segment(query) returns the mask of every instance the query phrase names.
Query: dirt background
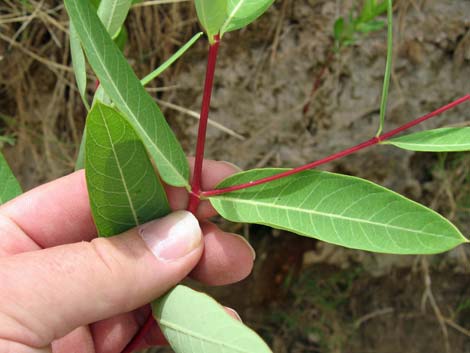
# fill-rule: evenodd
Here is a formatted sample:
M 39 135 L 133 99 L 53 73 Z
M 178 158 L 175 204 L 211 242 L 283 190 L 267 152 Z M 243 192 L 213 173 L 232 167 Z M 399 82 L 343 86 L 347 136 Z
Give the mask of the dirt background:
M 258 254 L 253 274 L 243 282 L 224 288 L 204 288 L 224 304 L 236 308 L 247 323 L 263 335 L 276 353 L 344 352 L 381 353 L 398 352 L 470 352 L 470 279 L 467 249 L 459 248 L 446 254 L 430 257 L 404 257 L 373 254 L 349 250 L 259 226 L 232 225 L 219 221 L 225 227 L 248 237 Z M 222 43 L 210 118 L 233 131 L 232 135 L 212 126 L 208 132 L 207 157 L 228 160 L 244 168 L 271 166 L 296 166 L 368 139 L 376 130 L 386 48 L 385 31 L 369 34 L 326 63 L 327 69 L 307 114 L 302 113 L 314 80 L 324 66 L 332 45 L 332 25 L 337 17 L 346 15 L 361 2 L 316 0 L 278 0 L 265 16 L 243 31 L 227 34 Z M 60 1 L 4 0 L 0 5 L 0 134 L 15 140 L 14 146 L 3 143 L 3 150 L 25 189 L 66 174 L 73 169 L 86 113 L 76 90 L 68 50 L 67 17 Z M 387 131 L 470 92 L 470 0 L 402 0 L 395 2 L 395 33 L 394 66 L 386 127 Z M 470 158 L 465 154 L 414 154 L 387 147 L 377 147 L 327 165 L 325 169 L 366 178 L 432 207 L 455 222 L 465 234 L 469 234 L 470 187 L 468 181 Z M 126 24 L 130 36 L 126 54 L 139 76 L 143 76 L 169 56 L 199 29 L 191 2 L 184 2 L 134 8 Z M 207 43 L 203 39 L 174 66 L 155 81 L 149 90 L 160 100 L 166 116 L 190 155 L 194 148 L 198 122 L 190 114 L 198 111 L 201 99 Z M 425 128 L 467 124 L 469 102 L 425 124 Z M 90 70 L 89 95 L 93 93 L 94 77 Z

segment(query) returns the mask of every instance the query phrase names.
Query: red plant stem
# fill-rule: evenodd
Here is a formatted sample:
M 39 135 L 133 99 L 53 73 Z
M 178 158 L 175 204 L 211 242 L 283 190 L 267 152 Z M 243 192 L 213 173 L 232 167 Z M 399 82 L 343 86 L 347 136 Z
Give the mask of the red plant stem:
M 195 213 L 199 205 L 200 200 L 199 196 L 202 188 L 201 183 L 202 168 L 203 162 L 207 127 L 214 77 L 218 52 L 220 41 L 220 37 L 217 35 L 214 42 L 210 45 L 207 64 L 205 82 L 200 117 L 197 140 L 194 168 L 188 207 L 188 211 Z
M 201 110 L 199 124 L 195 159 L 192 183 L 188 206 L 188 211 L 195 213 L 200 203 L 200 195 L 202 186 L 201 181 L 202 177 L 202 167 L 204 156 L 205 143 L 213 84 L 217 58 L 220 41 L 220 37 L 217 35 L 213 44 L 210 45 L 209 51 Z M 138 347 L 150 330 L 155 321 L 151 313 L 143 325 L 121 353 L 131 353 Z
M 459 105 L 466 101 L 470 101 L 470 93 L 434 111 L 397 128 L 381 135 L 370 139 L 357 145 L 336 153 L 324 158 L 296 168 L 271 176 L 241 184 L 219 189 L 200 192 L 200 197 L 210 197 L 248 188 L 258 185 L 266 183 L 296 174 L 306 170 L 314 168 L 332 161 L 349 155 L 370 146 L 372 146 L 391 138 L 396 135 L 406 130 L 423 122 Z
M 149 316 L 144 324 L 138 331 L 136 334 L 127 345 L 121 353 L 131 353 L 136 350 L 145 337 L 149 332 L 153 325 L 155 321 L 155 320 L 153 316 L 150 312 Z

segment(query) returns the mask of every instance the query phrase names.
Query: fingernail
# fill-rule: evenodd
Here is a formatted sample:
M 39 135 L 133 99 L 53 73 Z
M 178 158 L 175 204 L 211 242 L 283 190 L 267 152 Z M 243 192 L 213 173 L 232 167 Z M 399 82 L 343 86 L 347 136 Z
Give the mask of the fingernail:
M 225 164 L 233 168 L 237 171 L 239 172 L 243 171 L 243 169 L 236 165 L 230 162 L 225 161 L 221 161 L 221 163 Z
M 243 322 L 243 321 L 238 313 L 238 312 L 233 309 L 229 307 L 225 307 L 229 312 L 233 314 L 233 316 L 241 322 Z
M 247 239 L 244 237 L 238 234 L 232 234 L 244 242 L 250 250 L 252 254 L 253 260 L 254 262 L 256 258 L 256 253 L 254 249 Z
M 176 211 L 166 217 L 153 221 L 142 226 L 138 232 L 150 250 L 159 260 L 167 262 L 176 260 L 187 255 L 200 245 L 202 237 L 202 232 L 200 228 L 199 223 L 192 213 L 185 211 Z

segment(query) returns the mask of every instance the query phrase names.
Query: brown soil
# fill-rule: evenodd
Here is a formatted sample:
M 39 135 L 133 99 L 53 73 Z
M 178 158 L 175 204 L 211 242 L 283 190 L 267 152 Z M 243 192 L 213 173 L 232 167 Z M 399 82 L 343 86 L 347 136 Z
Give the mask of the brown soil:
M 408 353 L 470 352 L 470 323 L 467 318 L 470 310 L 470 277 L 467 272 L 467 249 L 459 248 L 447 254 L 426 258 L 387 256 L 348 250 L 259 226 L 244 227 L 221 222 L 223 226 L 247 234 L 259 254 L 253 275 L 241 283 L 225 288 L 207 289 L 223 303 L 237 309 L 246 321 L 270 342 L 276 353 L 338 352 L 385 353 L 401 351 Z M 332 45 L 331 30 L 334 20 L 351 9 L 354 1 L 300 0 L 279 0 L 269 12 L 247 30 L 229 34 L 223 39 L 210 118 L 243 136 L 243 141 L 215 128 L 209 128 L 207 152 L 209 158 L 230 160 L 244 168 L 271 166 L 295 166 L 324 156 L 369 138 L 375 133 L 386 50 L 384 31 L 370 34 L 342 52 L 330 63 L 307 115 L 301 114 L 314 78 L 321 69 Z M 0 133 L 16 137 L 16 146 L 3 149 L 26 190 L 72 170 L 86 113 L 74 87 L 67 42 L 67 18 L 59 2 L 49 0 L 24 29 L 21 22 L 0 24 Z M 470 92 L 470 2 L 466 0 L 398 0 L 396 4 L 394 67 L 386 126 L 387 130 L 428 112 Z M 450 218 L 467 234 L 469 229 L 470 188 L 467 181 L 470 165 L 468 156 L 463 154 L 441 155 L 408 153 L 388 147 L 378 147 L 327 165 L 325 169 L 366 178 L 429 205 Z M 197 30 L 194 11 L 188 3 L 182 3 L 134 10 L 126 24 L 131 38 L 126 53 L 140 77 L 157 66 Z M 194 111 L 199 110 L 205 66 L 206 43 L 201 41 L 155 83 L 155 97 Z M 166 109 L 165 113 L 189 154 L 194 149 L 197 121 L 185 114 Z M 467 103 L 426 124 L 425 128 L 464 123 L 470 108 Z M 32 10 L 10 0 L 0 4 L 0 13 L 30 14 Z M 424 286 L 427 274 L 431 280 L 431 287 Z M 90 95 L 94 85 L 93 78 L 89 88 Z

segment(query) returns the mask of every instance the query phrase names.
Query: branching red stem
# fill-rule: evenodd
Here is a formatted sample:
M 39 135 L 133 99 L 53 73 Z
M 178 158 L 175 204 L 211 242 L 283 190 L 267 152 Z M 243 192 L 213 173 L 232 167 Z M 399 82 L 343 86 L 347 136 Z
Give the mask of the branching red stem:
M 202 168 L 204 156 L 204 152 L 209 112 L 216 64 L 220 41 L 220 37 L 217 35 L 214 43 L 210 45 L 207 64 L 205 82 L 200 117 L 196 149 L 195 160 L 192 183 L 191 184 L 191 191 L 189 198 L 188 211 L 195 213 L 199 205 L 200 199 L 199 195 L 200 195 L 202 189 L 201 182 Z
M 357 145 L 336 153 L 329 156 L 302 166 L 268 177 L 229 187 L 201 192 L 200 197 L 210 197 L 248 188 L 258 185 L 266 183 L 296 174 L 305 170 L 311 169 L 327 163 L 334 160 L 344 157 L 370 146 L 372 146 L 391 138 L 400 133 L 423 122 L 459 105 L 466 101 L 470 101 L 470 93 L 434 111 L 395 129 L 381 135 L 370 139 Z

